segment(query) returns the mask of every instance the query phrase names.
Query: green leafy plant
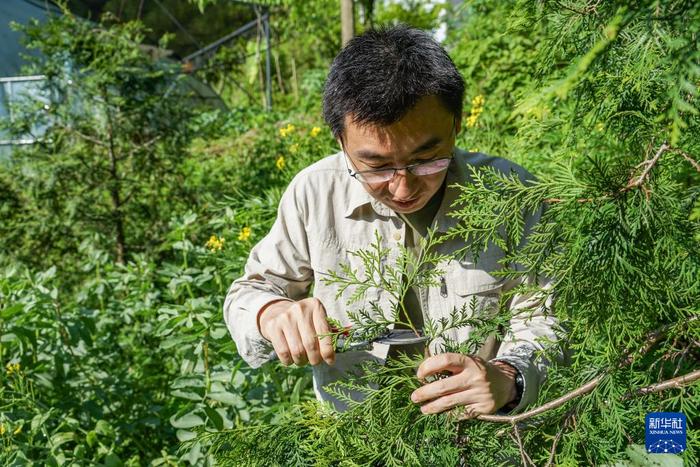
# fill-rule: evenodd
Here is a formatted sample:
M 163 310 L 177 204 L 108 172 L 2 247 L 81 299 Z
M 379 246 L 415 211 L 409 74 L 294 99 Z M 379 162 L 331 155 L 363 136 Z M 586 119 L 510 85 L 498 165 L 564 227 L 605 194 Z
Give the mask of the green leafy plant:
M 206 112 L 192 119 L 192 102 L 177 92 L 177 78 L 171 69 L 152 62 L 139 49 L 140 25 L 89 24 L 67 14 L 44 25 L 29 25 L 30 44 L 49 53 L 35 70 L 47 74 L 46 86 L 56 86 L 57 100 L 48 111 L 30 106 L 30 98 L 16 108 L 15 132 L 21 133 L 39 119 L 51 124 L 35 145 L 15 151 L 9 163 L 0 165 L 3 210 L 0 294 L 0 347 L 2 406 L 2 463 L 169 464 L 206 462 L 206 454 L 200 445 L 178 454 L 179 439 L 190 439 L 194 428 L 222 429 L 252 418 L 270 419 L 272 407 L 310 399 L 310 377 L 306 371 L 275 369 L 255 373 L 241 362 L 219 316 L 227 286 L 242 269 L 247 251 L 272 223 L 281 191 L 297 169 L 330 150 L 329 138 L 300 115 Z M 115 179 L 103 176 L 111 158 L 104 146 L 84 139 L 108 136 L 103 99 L 89 109 L 84 99 L 106 86 L 115 119 L 115 153 L 121 168 L 116 179 L 127 196 L 120 212 L 125 227 L 123 263 L 118 263 L 111 188 Z M 298 128 L 284 138 L 278 131 L 289 124 L 292 119 Z M 276 167 L 279 152 L 285 151 L 285 166 Z M 196 133 L 211 144 L 191 140 Z M 295 143 L 299 152 L 286 151 Z

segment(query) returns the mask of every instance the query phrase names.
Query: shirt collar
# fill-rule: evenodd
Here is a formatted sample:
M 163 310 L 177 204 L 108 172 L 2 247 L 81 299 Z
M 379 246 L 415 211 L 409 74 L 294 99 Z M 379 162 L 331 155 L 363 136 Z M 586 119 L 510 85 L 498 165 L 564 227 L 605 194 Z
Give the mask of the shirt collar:
M 453 205 L 459 196 L 461 192 L 457 184 L 463 184 L 470 179 L 466 162 L 465 153 L 455 147 L 455 155 L 449 166 L 445 181 L 446 185 L 445 190 L 441 204 L 435 217 L 434 224 L 438 232 L 446 232 L 451 228 L 457 225 L 459 221 L 457 218 L 447 215 L 452 211 Z
M 352 217 L 358 209 L 365 205 L 370 204 L 377 214 L 387 217 L 394 215 L 393 211 L 370 195 L 365 189 L 360 182 L 354 179 L 347 173 L 347 172 L 344 174 L 349 180 L 349 200 L 344 215 L 347 218 Z

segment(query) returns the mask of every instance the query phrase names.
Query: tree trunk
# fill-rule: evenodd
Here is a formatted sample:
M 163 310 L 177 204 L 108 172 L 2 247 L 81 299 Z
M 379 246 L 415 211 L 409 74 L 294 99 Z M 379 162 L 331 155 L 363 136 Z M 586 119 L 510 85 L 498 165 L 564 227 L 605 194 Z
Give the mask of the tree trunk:
M 341 0 L 341 39 L 343 48 L 353 37 L 354 35 L 354 21 L 353 0 Z
M 117 164 L 117 156 L 115 152 L 114 141 L 114 136 L 111 113 L 109 108 L 109 104 L 106 92 L 103 92 L 107 119 L 108 143 L 108 150 L 110 161 L 110 175 L 111 179 L 110 188 L 110 194 L 113 206 L 112 216 L 115 223 L 116 245 L 116 261 L 120 264 L 125 264 L 126 250 L 126 245 L 124 229 L 123 209 L 120 190 L 120 179 Z

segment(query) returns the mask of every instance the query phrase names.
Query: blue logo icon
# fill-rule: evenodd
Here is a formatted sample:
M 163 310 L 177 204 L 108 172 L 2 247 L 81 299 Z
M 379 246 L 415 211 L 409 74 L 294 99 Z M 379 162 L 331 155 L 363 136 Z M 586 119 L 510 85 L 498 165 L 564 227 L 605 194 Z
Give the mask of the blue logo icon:
M 647 414 L 645 418 L 645 442 L 647 452 L 656 454 L 671 453 L 676 454 L 680 453 L 686 449 L 687 441 L 687 422 L 686 417 L 683 413 L 665 412 L 653 412 Z

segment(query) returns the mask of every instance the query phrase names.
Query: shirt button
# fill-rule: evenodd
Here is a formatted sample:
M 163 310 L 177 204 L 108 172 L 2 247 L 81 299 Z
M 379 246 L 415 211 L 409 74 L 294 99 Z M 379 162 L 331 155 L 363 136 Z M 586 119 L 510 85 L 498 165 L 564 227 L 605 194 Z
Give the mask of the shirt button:
M 394 240 L 399 241 L 401 238 L 401 233 L 397 231 L 393 233 L 393 236 Z

